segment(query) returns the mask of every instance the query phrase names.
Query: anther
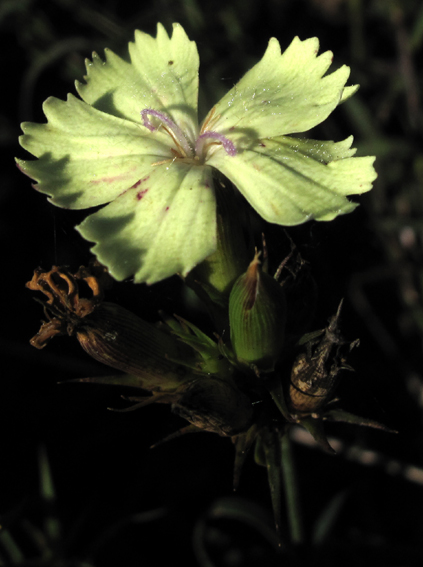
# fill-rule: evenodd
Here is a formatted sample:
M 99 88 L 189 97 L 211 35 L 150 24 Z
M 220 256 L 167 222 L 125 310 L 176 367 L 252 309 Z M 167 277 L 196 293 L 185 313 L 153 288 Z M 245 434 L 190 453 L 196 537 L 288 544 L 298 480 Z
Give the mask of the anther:
M 235 156 L 237 153 L 235 146 L 230 140 L 221 134 L 212 131 L 208 131 L 199 135 L 197 139 L 195 150 L 196 155 L 201 155 L 204 147 L 204 142 L 207 138 L 216 140 L 221 143 L 224 149 L 229 156 Z

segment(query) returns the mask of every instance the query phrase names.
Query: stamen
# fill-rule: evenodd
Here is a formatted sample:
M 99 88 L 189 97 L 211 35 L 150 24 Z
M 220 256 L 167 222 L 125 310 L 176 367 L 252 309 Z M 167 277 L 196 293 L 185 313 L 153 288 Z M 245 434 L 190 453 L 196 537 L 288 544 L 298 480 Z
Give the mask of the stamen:
M 219 118 L 215 113 L 215 108 L 212 109 L 203 125 L 195 143 L 195 148 L 183 131 L 171 118 L 162 112 L 149 108 L 141 110 L 141 114 L 143 125 L 152 132 L 161 128 L 169 135 L 177 149 L 170 148 L 175 157 L 172 159 L 181 159 L 188 158 L 189 164 L 194 160 L 200 160 L 205 159 L 205 149 L 208 144 L 221 144 L 226 152 L 230 156 L 235 156 L 237 151 L 232 141 L 217 132 L 210 130 Z M 159 120 L 159 126 L 154 126 L 148 116 L 151 116 Z M 152 165 L 158 165 L 174 160 L 170 159 L 156 162 Z
M 230 140 L 221 134 L 212 131 L 208 131 L 199 135 L 197 139 L 195 150 L 196 155 L 202 155 L 203 150 L 204 146 L 204 140 L 208 138 L 214 139 L 221 143 L 224 149 L 229 156 L 235 156 L 237 153 L 235 146 Z
M 175 148 L 170 148 L 171 152 L 178 157 L 188 157 L 184 148 L 182 147 L 180 142 L 176 135 L 170 128 L 165 125 L 163 125 L 163 130 L 171 137 L 177 148 L 177 150 L 173 149 Z
M 216 109 L 216 107 L 213 107 L 206 118 L 201 128 L 200 135 L 206 131 L 208 131 L 212 130 L 215 124 L 219 119 L 221 115 L 215 115 Z
M 193 150 L 189 144 L 187 139 L 182 129 L 176 124 L 165 114 L 154 109 L 146 108 L 141 111 L 141 116 L 145 127 L 151 131 L 157 130 L 158 128 L 154 126 L 147 116 L 150 115 L 159 119 L 165 125 L 165 130 L 171 137 L 177 146 L 182 150 L 186 157 L 193 157 Z

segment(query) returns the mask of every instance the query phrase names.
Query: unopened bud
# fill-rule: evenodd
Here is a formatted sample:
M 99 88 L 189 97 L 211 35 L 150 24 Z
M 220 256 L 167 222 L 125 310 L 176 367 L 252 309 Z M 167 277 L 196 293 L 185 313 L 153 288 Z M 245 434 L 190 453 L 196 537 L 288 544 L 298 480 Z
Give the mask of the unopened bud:
M 223 436 L 232 436 L 247 431 L 252 424 L 253 414 L 253 406 L 249 398 L 239 390 L 233 381 L 201 376 L 183 387 L 181 395 L 177 402 L 172 405 L 172 409 L 179 415 L 200 429 L 217 433 Z
M 246 272 L 238 278 L 233 287 L 230 295 L 229 306 L 230 334 L 233 351 L 240 362 L 255 365 L 260 372 L 272 371 L 283 347 L 286 313 L 286 303 L 284 291 L 275 279 L 261 269 L 258 252 L 246 271 Z

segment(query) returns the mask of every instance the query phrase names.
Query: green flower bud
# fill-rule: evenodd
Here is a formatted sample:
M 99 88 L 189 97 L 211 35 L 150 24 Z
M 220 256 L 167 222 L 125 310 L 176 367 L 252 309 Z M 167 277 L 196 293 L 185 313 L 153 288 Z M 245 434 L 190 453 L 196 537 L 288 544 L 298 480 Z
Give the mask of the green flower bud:
M 284 291 L 275 279 L 261 269 L 258 252 L 255 256 L 245 273 L 238 278 L 233 287 L 230 295 L 229 307 L 230 332 L 232 347 L 235 355 L 240 362 L 255 365 L 259 371 L 267 372 L 273 370 L 276 362 L 282 351 L 286 316 L 286 303 Z

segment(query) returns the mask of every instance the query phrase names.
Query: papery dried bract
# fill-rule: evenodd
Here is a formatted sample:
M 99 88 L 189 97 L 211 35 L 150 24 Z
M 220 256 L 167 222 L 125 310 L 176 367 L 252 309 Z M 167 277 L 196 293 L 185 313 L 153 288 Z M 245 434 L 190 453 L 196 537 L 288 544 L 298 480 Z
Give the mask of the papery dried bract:
M 327 328 L 319 333 L 317 337 L 305 343 L 306 351 L 297 357 L 292 367 L 289 390 L 289 405 L 292 412 L 304 415 L 315 413 L 322 409 L 330 400 L 339 378 L 340 370 L 345 369 L 352 370 L 346 363 L 346 359 L 342 352 L 342 347 L 348 351 L 358 345 L 359 341 L 347 342 L 341 336 L 338 325 L 342 301 L 337 312 L 330 320 Z

